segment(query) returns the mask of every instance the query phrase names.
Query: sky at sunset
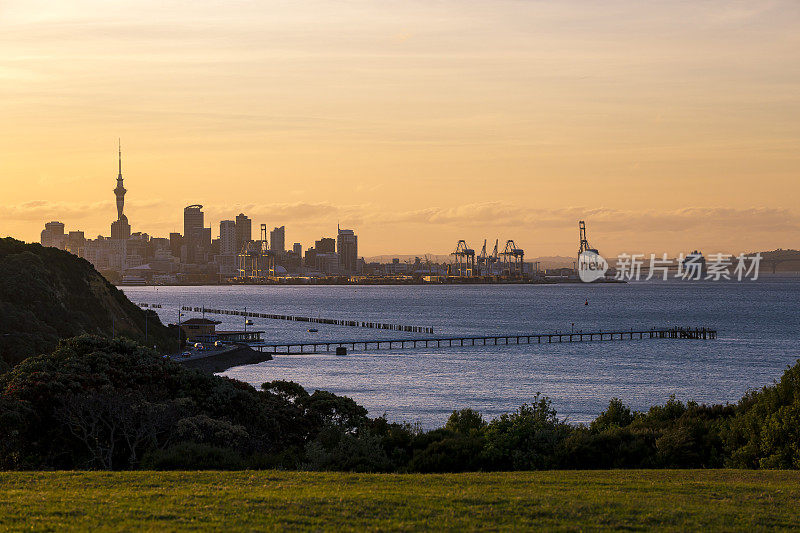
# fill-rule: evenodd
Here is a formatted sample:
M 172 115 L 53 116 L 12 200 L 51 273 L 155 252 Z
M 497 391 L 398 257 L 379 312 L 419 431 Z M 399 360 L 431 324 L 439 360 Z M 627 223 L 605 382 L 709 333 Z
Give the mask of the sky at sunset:
M 484 239 L 512 239 L 531 256 L 576 254 L 578 219 L 586 219 L 592 244 L 603 252 L 749 251 L 800 247 L 800 3 L 796 1 L 454 1 L 450 0 L 253 2 L 74 1 L 55 2 L 0 0 L 0 234 L 37 242 L 45 221 L 58 220 L 90 237 L 107 234 L 116 214 L 117 137 L 122 139 L 126 213 L 133 229 L 159 236 L 182 230 L 182 207 L 200 202 L 216 237 L 220 221 L 245 211 L 257 224 L 286 225 L 287 245 L 335 235 L 337 223 L 357 231 L 360 255 L 449 253 L 461 237 L 478 250 Z

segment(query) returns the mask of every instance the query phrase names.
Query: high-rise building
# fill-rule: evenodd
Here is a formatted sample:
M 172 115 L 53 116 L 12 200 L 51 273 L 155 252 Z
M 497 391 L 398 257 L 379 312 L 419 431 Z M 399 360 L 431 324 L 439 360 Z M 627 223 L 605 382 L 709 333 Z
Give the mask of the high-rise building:
M 292 250 L 294 254 L 298 257 L 302 258 L 302 247 L 301 243 L 294 243 L 293 246 Z
M 308 268 L 314 268 L 316 261 L 316 252 L 315 247 L 309 247 L 305 252 L 303 264 Z
M 112 222 L 111 227 L 111 239 L 126 239 L 130 238 L 131 232 L 131 228 L 127 218 L 123 213 L 124 205 L 124 197 L 127 192 L 123 185 L 123 178 L 121 170 L 121 143 L 118 148 L 118 169 L 117 186 L 113 191 L 115 195 L 118 217 L 116 221 Z
M 281 253 L 285 252 L 285 225 L 280 227 L 275 227 L 270 233 L 270 251 Z
M 237 229 L 236 222 L 232 220 L 222 220 L 220 223 L 220 255 L 236 255 L 241 248 L 237 248 Z
M 180 233 L 176 232 L 172 232 L 169 236 L 169 245 L 172 257 L 181 258 L 181 249 L 184 243 L 183 237 Z
M 337 249 L 339 257 L 339 266 L 341 270 L 347 273 L 356 273 L 358 268 L 358 260 L 357 237 L 351 229 L 342 229 L 337 227 L 338 231 L 337 240 Z
M 193 239 L 199 242 L 201 230 L 204 226 L 204 214 L 202 210 L 203 205 L 197 204 L 186 206 L 184 212 L 184 238 L 187 240 Z
M 242 213 L 241 213 L 235 217 L 236 237 L 235 246 L 237 255 L 242 249 L 243 245 L 251 241 L 252 241 L 252 220 Z
M 199 204 L 193 204 L 184 208 L 184 244 L 186 248 L 185 262 L 190 263 L 194 263 L 200 260 L 200 252 L 204 235 L 204 215 L 202 209 L 203 206 Z
M 52 221 L 45 224 L 45 228 L 41 233 L 41 241 L 42 246 L 59 248 L 64 250 L 66 245 L 65 226 L 63 223 L 56 221 Z
M 67 250 L 74 254 L 82 257 L 86 241 L 84 231 L 70 231 L 66 239 L 66 250 Z
M 322 238 L 322 239 L 315 241 L 315 249 L 317 254 L 334 253 L 336 252 L 336 240 L 332 238 Z

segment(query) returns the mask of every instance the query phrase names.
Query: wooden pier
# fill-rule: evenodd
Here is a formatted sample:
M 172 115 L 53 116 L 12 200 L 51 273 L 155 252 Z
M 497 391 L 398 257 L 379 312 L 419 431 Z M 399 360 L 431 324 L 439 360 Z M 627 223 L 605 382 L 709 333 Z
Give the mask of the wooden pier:
M 531 344 L 562 343 L 651 339 L 716 339 L 718 331 L 708 328 L 671 327 L 673 328 L 655 328 L 647 330 L 607 331 L 514 335 L 474 336 L 435 338 L 335 341 L 292 343 L 253 345 L 253 349 L 276 354 L 307 354 L 331 352 L 340 347 L 363 351 L 387 349 L 439 348 L 473 346 L 497 346 Z

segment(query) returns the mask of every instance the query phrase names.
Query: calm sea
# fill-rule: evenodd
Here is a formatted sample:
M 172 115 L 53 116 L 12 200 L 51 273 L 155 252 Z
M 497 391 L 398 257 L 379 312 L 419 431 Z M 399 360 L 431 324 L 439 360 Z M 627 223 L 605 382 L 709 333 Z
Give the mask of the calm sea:
M 678 325 L 715 327 L 720 333 L 715 341 L 657 340 L 402 350 L 381 350 L 343 356 L 327 355 L 277 356 L 273 361 L 230 369 L 225 375 L 257 385 L 276 379 L 297 381 L 310 391 L 321 389 L 351 397 L 369 409 L 371 416 L 386 414 L 390 420 L 418 422 L 427 428 L 442 424 L 453 410 L 471 406 L 490 418 L 515 409 L 539 392 L 551 398 L 559 415 L 573 422 L 590 422 L 616 396 L 637 410 L 666 401 L 672 393 L 680 400 L 720 403 L 737 401 L 745 391 L 769 384 L 800 356 L 800 278 L 772 277 L 749 282 L 647 282 L 623 284 L 424 286 L 285 286 L 124 287 L 124 291 L 133 302 L 159 303 L 162 321 L 175 323 L 179 306 L 187 305 L 328 318 L 338 318 L 435 327 L 435 336 L 462 335 L 518 334 L 640 328 Z M 253 329 L 263 330 L 266 341 L 355 340 L 367 338 L 422 338 L 426 335 L 318 324 L 316 333 L 307 332 L 308 324 L 255 318 Z M 219 328 L 242 329 L 242 317 L 212 316 L 224 322 Z

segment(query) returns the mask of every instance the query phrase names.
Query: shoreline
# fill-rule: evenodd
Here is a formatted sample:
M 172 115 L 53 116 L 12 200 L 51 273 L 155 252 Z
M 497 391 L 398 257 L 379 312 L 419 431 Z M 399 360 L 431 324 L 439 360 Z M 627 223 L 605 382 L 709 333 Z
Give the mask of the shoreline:
M 247 286 L 438 286 L 493 285 L 550 285 L 573 284 L 626 284 L 628 281 L 618 280 L 608 280 L 585 283 L 578 279 L 563 279 L 555 281 L 470 281 L 448 282 L 400 281 L 394 282 L 383 280 L 373 282 L 329 281 L 310 282 L 304 281 L 280 281 L 260 283 L 191 283 L 155 284 L 115 283 L 116 287 L 156 287 L 207 286 L 224 287 Z
M 264 362 L 274 359 L 270 353 L 264 353 L 254 350 L 246 345 L 237 345 L 237 347 L 232 349 L 217 353 L 185 360 L 176 359 L 177 362 L 189 368 L 193 368 L 208 373 L 214 374 L 226 371 L 232 368 L 242 366 Z
M 688 283 L 703 283 L 710 280 L 684 280 L 671 278 L 667 280 L 654 279 L 650 280 L 635 280 L 631 281 L 611 279 L 586 283 L 578 279 L 563 278 L 555 280 L 537 281 L 526 280 L 490 281 L 480 279 L 472 281 L 430 282 L 407 280 L 390 281 L 384 280 L 366 281 L 343 281 L 323 280 L 310 282 L 306 280 L 298 281 L 286 280 L 258 283 L 212 283 L 206 282 L 194 283 L 146 284 L 132 283 L 111 283 L 116 287 L 226 287 L 249 286 L 339 286 L 448 286 L 502 285 L 535 285 L 540 286 L 563 285 L 619 285 L 631 283 L 669 283 L 673 282 Z M 800 279 L 800 272 L 788 271 L 773 274 L 763 272 L 759 274 L 759 281 L 768 279 L 791 280 Z M 745 283 L 734 280 L 720 280 L 713 283 Z M 755 280 L 746 280 L 750 282 Z

